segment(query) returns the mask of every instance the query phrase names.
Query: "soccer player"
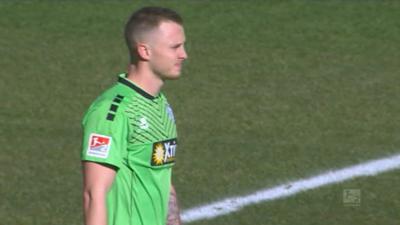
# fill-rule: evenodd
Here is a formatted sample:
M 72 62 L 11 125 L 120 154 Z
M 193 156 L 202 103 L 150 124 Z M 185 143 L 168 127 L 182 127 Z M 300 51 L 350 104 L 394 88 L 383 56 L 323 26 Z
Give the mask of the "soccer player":
M 130 62 L 128 72 L 119 75 L 117 83 L 99 96 L 90 106 L 83 119 L 83 148 L 81 156 L 83 164 L 83 175 L 84 179 L 83 198 L 85 221 L 85 225 L 164 225 L 181 224 L 175 191 L 171 183 L 171 170 L 175 160 L 177 141 L 176 127 L 173 112 L 165 96 L 159 91 L 166 80 L 177 79 L 180 75 L 183 61 L 188 57 L 184 49 L 185 37 L 181 17 L 175 12 L 169 9 L 158 7 L 145 7 L 132 14 L 125 27 L 125 38 L 130 54 Z

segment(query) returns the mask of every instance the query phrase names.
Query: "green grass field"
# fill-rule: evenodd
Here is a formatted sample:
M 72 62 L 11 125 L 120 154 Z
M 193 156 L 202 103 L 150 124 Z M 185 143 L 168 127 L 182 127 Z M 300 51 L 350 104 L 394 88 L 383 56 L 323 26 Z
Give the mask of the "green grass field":
M 114 82 L 118 73 L 125 71 L 128 57 L 122 34 L 124 24 L 131 12 L 146 4 L 166 6 L 175 9 L 184 16 L 189 57 L 180 80 L 166 83 L 164 91 L 174 109 L 179 135 L 178 162 L 174 169 L 174 181 L 182 208 L 187 209 L 201 204 L 231 196 L 247 194 L 259 189 L 310 176 L 326 170 L 340 168 L 369 160 L 400 153 L 400 62 L 400 1 L 369 0 L 295 1 L 112 1 L 17 1 L 0 1 L 0 93 L 2 105 L 0 109 L 1 142 L 0 161 L 0 225 L 63 225 L 82 224 L 80 154 L 81 134 L 80 120 L 84 112 L 97 95 Z M 247 207 L 238 212 L 210 220 L 193 222 L 194 225 L 207 224 L 225 225 L 238 224 L 288 225 L 295 224 L 313 225 L 338 224 L 389 225 L 400 224 L 400 174 L 398 170 L 376 176 L 362 178 L 305 192 L 291 197 Z M 343 189 L 361 189 L 362 205 L 349 207 L 343 204 Z

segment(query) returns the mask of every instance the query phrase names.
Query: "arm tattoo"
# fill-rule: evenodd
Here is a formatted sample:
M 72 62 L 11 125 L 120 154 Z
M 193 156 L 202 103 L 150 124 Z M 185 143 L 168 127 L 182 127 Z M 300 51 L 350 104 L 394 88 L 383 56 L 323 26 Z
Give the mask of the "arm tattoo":
M 173 186 L 171 186 L 170 197 L 169 199 L 168 210 L 167 225 L 179 225 L 183 224 L 181 222 L 179 208 L 178 204 L 175 190 Z

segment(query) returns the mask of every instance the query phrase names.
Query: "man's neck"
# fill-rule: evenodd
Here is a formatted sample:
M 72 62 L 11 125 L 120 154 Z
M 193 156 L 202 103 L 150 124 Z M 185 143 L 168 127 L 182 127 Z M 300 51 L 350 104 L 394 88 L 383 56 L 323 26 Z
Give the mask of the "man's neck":
M 131 80 L 133 83 L 146 92 L 154 97 L 158 95 L 164 82 L 156 75 L 149 70 L 140 65 L 131 65 L 133 64 L 129 65 L 128 70 L 127 79 Z

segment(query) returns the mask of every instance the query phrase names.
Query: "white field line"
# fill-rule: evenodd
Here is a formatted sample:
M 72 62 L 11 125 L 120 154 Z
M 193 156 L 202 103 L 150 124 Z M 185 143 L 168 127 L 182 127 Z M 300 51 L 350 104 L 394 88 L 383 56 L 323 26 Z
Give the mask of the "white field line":
M 237 211 L 246 206 L 259 203 L 287 197 L 305 191 L 331 184 L 342 182 L 354 178 L 364 176 L 373 176 L 388 171 L 400 168 L 400 154 L 398 154 L 393 156 L 366 162 L 356 165 L 337 170 L 324 172 L 319 175 L 290 182 L 270 188 L 260 190 L 254 193 L 248 195 L 233 197 L 189 209 L 183 211 L 181 215 L 183 222 L 190 222 L 205 219 L 209 219 L 231 213 Z

